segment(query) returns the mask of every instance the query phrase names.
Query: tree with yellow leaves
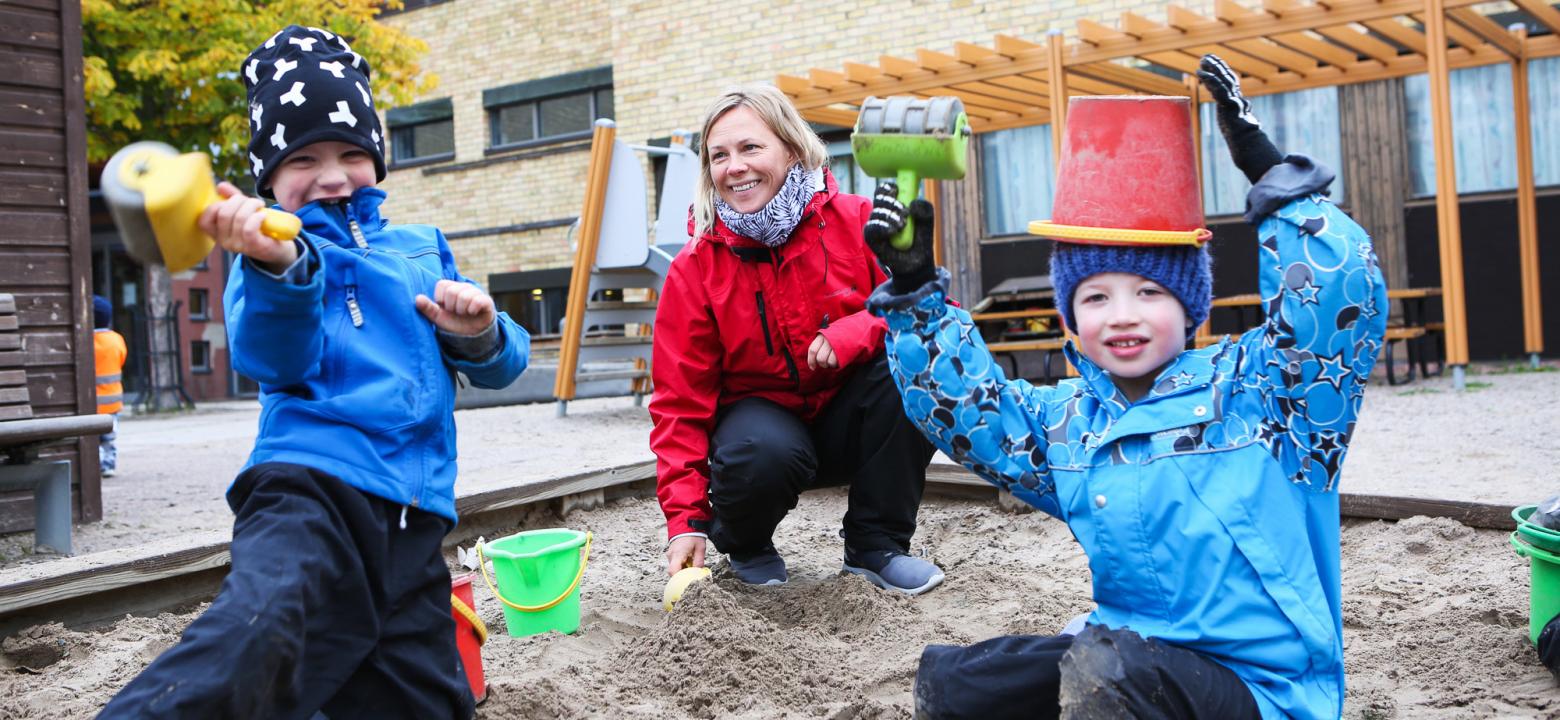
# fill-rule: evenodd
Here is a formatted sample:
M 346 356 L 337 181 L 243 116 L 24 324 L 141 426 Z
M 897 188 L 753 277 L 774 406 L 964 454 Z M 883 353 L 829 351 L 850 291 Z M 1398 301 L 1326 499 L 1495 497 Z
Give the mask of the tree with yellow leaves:
M 210 152 L 218 176 L 252 187 L 247 167 L 248 111 L 239 65 L 251 50 L 284 26 L 294 24 L 322 28 L 342 36 L 372 64 L 372 91 L 380 108 L 403 104 L 436 86 L 437 78 L 419 67 L 428 45 L 376 19 L 381 9 L 399 9 L 400 0 L 82 0 L 84 81 L 88 118 L 88 162 L 102 162 L 123 145 L 139 140 L 162 140 L 183 151 Z

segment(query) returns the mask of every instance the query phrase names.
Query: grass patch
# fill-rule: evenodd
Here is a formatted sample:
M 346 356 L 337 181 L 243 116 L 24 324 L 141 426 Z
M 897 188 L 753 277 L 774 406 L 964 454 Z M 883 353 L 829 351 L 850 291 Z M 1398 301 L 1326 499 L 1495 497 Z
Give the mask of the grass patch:
M 1489 375 L 1526 374 L 1531 373 L 1548 373 L 1560 371 L 1556 366 L 1548 365 L 1541 365 L 1536 368 L 1526 362 L 1519 362 L 1486 369 L 1480 374 Z
M 1403 391 L 1397 393 L 1398 396 L 1406 396 L 1423 395 L 1438 394 L 1442 392 L 1440 389 L 1426 387 L 1422 387 L 1409 390 Z
M 1465 390 L 1470 391 L 1476 391 L 1493 387 L 1493 383 L 1480 381 L 1468 381 L 1465 386 Z

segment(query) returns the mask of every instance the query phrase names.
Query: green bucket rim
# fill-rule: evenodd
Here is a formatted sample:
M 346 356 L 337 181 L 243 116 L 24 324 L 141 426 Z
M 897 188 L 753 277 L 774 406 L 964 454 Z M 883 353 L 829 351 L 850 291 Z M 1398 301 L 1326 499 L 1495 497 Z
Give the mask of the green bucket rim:
M 1510 543 L 1519 556 L 1537 558 L 1560 567 L 1560 556 L 1543 548 L 1537 547 L 1525 541 L 1518 532 L 1513 531 L 1509 539 Z
M 483 543 L 484 550 L 489 557 L 500 557 L 511 560 L 531 559 L 544 555 L 579 548 L 586 542 L 587 533 L 566 528 L 548 528 L 535 530 L 525 531 Z M 569 533 L 571 538 L 528 552 L 515 552 L 499 547 L 494 544 L 524 537 L 549 533 Z
M 1533 522 L 1529 519 L 1536 510 L 1536 505 L 1517 506 L 1510 514 L 1517 524 L 1517 529 L 1529 542 L 1552 552 L 1560 552 L 1560 532 L 1546 528 Z

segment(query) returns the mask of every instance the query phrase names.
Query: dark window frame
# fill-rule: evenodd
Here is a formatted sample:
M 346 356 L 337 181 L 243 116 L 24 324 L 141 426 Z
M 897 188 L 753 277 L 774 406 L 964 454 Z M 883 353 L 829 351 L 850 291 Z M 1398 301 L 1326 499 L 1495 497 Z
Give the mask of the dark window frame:
M 453 106 L 450 98 L 440 98 L 398 108 L 392 108 L 386 111 L 386 122 L 390 153 L 387 169 L 394 170 L 421 166 L 454 160 L 455 131 L 453 120 Z M 415 143 L 412 139 L 416 128 L 429 126 L 441 123 L 448 123 L 451 151 L 417 156 Z M 410 146 L 411 155 L 402 159 L 396 157 L 403 144 Z
M 209 321 L 211 317 L 210 292 L 209 288 L 191 287 L 188 290 L 188 318 L 193 321 Z M 197 292 L 202 299 L 198 307 L 196 302 Z
M 211 341 L 203 340 L 191 340 L 189 348 L 190 371 L 195 374 L 209 374 L 213 372 Z M 201 349 L 200 353 L 204 355 L 204 364 L 198 364 L 197 348 Z
M 615 99 L 611 65 L 483 90 L 483 99 L 488 123 L 487 146 L 484 153 L 488 155 L 589 139 L 593 134 L 594 121 L 615 116 Z M 544 135 L 542 108 L 543 102 L 579 96 L 587 97 L 590 125 L 580 130 Z M 524 139 L 503 138 L 501 116 L 505 110 L 527 107 L 530 115 L 531 137 Z M 603 111 L 603 92 L 607 93 L 611 107 Z

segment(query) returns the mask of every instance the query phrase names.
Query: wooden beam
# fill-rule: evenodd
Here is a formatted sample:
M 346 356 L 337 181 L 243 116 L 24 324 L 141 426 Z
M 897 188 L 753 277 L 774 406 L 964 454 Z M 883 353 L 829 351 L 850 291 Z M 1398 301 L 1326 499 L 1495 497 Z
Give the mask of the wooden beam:
M 997 52 L 1014 59 L 1026 56 L 1043 56 L 1046 52 L 1046 46 L 1028 41 L 1012 36 L 997 33 L 994 38 L 994 46 Z
M 1304 75 L 1316 69 L 1317 63 L 1313 58 L 1284 48 L 1262 38 L 1230 40 L 1224 44 L 1245 54 L 1256 60 L 1268 63 L 1274 67 Z M 1210 19 L 1180 6 L 1172 5 L 1166 9 L 1170 25 L 1184 31 L 1225 27 L 1226 23 L 1221 20 Z
M 1021 105 L 1026 110 L 1034 108 L 1042 108 L 1047 107 L 1048 98 L 1041 94 L 1025 92 L 989 82 L 965 83 L 948 86 L 957 90 Z
M 783 92 L 794 97 L 803 95 L 815 89 L 810 80 L 803 78 L 785 74 L 779 74 L 776 79 L 776 86 Z
M 1141 39 L 1169 37 L 1187 37 L 1197 30 L 1209 32 L 1224 28 L 1224 24 L 1201 16 L 1171 4 L 1167 9 L 1171 27 L 1164 27 L 1131 12 L 1122 13 L 1122 27 L 1124 31 Z M 1261 58 L 1250 55 L 1231 44 L 1227 45 L 1209 44 L 1190 44 L 1182 50 L 1199 59 L 1204 54 L 1217 54 L 1241 74 L 1264 80 L 1277 76 L 1282 70 L 1276 65 Z
M 1446 362 L 1451 365 L 1466 365 L 1468 361 L 1466 318 L 1464 312 L 1459 199 L 1457 194 L 1448 65 L 1446 56 L 1447 40 L 1446 35 L 1445 0 L 1423 0 L 1426 24 L 1428 75 L 1432 113 L 1433 147 L 1436 172 L 1436 198 L 1443 307 L 1445 322 Z
M 809 79 L 814 86 L 829 91 L 842 90 L 857 90 L 862 87 L 860 83 L 852 82 L 841 72 L 817 68 L 813 68 L 809 70 Z
M 1062 157 L 1061 151 L 1068 106 L 1068 80 L 1064 64 L 1064 37 L 1058 30 L 1048 34 L 1049 86 L 1052 92 L 1050 105 L 1051 109 L 1051 124 L 1053 152 L 1053 168 L 1058 168 Z
M 1521 46 L 1515 37 L 1505 29 L 1470 8 L 1456 8 L 1448 11 L 1448 16 L 1471 32 L 1512 58 L 1518 58 L 1521 53 Z
M 848 110 L 835 107 L 815 107 L 799 111 L 803 117 L 810 121 L 830 125 L 849 128 L 854 127 L 859 111 Z
M 954 42 L 955 56 L 959 61 L 970 65 L 974 65 L 984 62 L 999 60 L 1006 61 L 1012 59 L 989 48 L 965 42 Z
M 1137 41 L 1136 37 L 1087 19 L 1079 19 L 1077 23 L 1080 38 L 1089 43 L 1104 46 L 1126 47 Z M 1136 57 L 1177 71 L 1195 73 L 1199 59 L 1178 49 L 1170 51 L 1146 53 L 1138 53 Z M 1122 13 L 1123 23 L 1135 26 L 1138 22 L 1132 13 Z M 1129 57 L 1130 53 L 1124 53 L 1116 57 Z M 1146 20 L 1141 20 L 1142 24 L 1151 22 Z
M 1184 89 L 1190 100 L 1190 123 L 1194 153 L 1195 171 L 1197 180 L 1198 196 L 1198 208 L 1204 207 L 1202 197 L 1203 159 L 1201 115 L 1200 111 L 1202 90 L 1199 78 L 1193 75 L 1183 76 Z M 1206 319 L 1199 333 L 1206 335 L 1210 327 Z
M 916 49 L 917 60 L 922 67 L 939 73 L 956 70 L 970 69 L 973 65 L 964 63 L 954 56 L 925 49 Z
M 1109 62 L 1075 66 L 1069 69 L 1072 74 L 1095 78 L 1140 92 L 1161 95 L 1172 95 L 1181 94 L 1183 88 L 1176 81 L 1157 74 Z
M 1520 270 L 1523 302 L 1524 336 L 1525 350 L 1530 354 L 1542 353 L 1544 348 L 1538 235 L 1536 221 L 1536 203 L 1534 169 L 1528 91 L 1528 62 L 1521 50 L 1527 39 L 1525 29 L 1518 29 L 1514 35 L 1519 50 L 1512 62 L 1512 79 L 1515 121 L 1518 188 L 1517 204 L 1518 218 Z
M 1385 64 L 1389 64 L 1398 58 L 1398 49 L 1348 25 L 1317 28 L 1317 33 L 1332 41 Z
M 1068 71 L 1068 89 L 1072 94 L 1103 95 L 1129 95 L 1137 92 L 1134 88 L 1102 81 L 1091 77 L 1081 76 Z
M 1396 17 L 1387 19 L 1367 21 L 1362 24 L 1373 32 L 1396 42 L 1416 54 L 1423 55 L 1427 49 L 1425 38 L 1421 32 L 1402 23 Z
M 875 81 L 881 81 L 889 79 L 881 69 L 875 66 L 853 62 L 844 62 L 843 67 L 845 77 L 850 81 L 865 85 Z
M 1481 39 L 1461 26 L 1454 23 L 1443 23 L 1444 31 L 1447 37 L 1459 47 L 1475 52 L 1486 44 Z M 1427 24 L 1424 13 L 1409 16 L 1422 24 Z
M 1555 34 L 1560 36 L 1560 11 L 1551 6 L 1548 0 L 1512 0 L 1520 9 L 1537 20 Z

